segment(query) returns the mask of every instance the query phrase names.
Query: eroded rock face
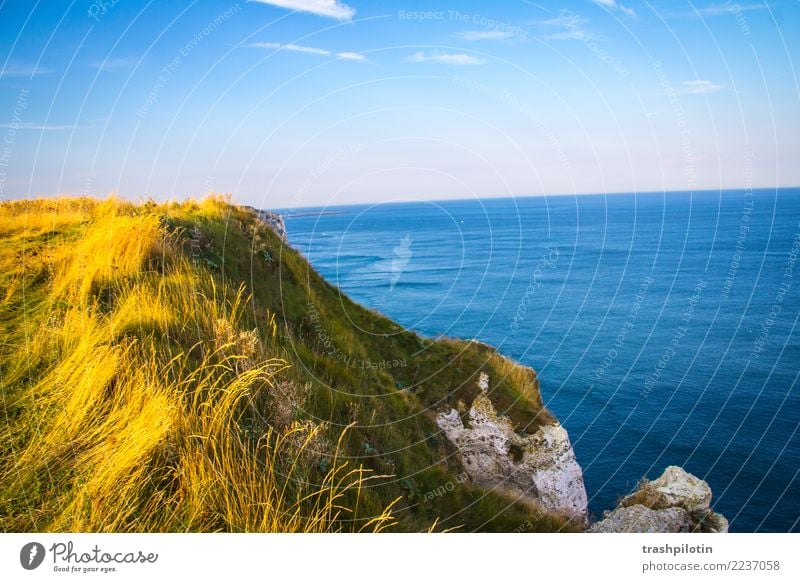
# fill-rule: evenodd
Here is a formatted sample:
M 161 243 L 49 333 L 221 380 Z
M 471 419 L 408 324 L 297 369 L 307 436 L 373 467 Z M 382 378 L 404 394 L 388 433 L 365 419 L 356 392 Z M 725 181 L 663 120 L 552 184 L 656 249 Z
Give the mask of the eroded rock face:
M 478 384 L 484 392 L 478 395 L 468 413 L 468 427 L 464 424 L 458 410 L 452 409 L 437 416 L 437 424 L 460 452 L 464 469 L 474 483 L 484 487 L 505 489 L 536 501 L 546 509 L 563 513 L 585 522 L 587 515 L 587 498 L 582 471 L 577 462 L 566 431 L 560 424 L 542 426 L 534 435 L 519 435 L 508 419 L 498 415 L 485 392 L 488 388 L 488 376 L 482 373 Z
M 642 505 L 636 505 L 629 507 L 620 507 L 609 513 L 603 520 L 592 525 L 588 531 L 592 533 L 675 533 L 691 531 L 691 518 L 686 510 L 679 508 L 672 508 L 661 510 L 654 510 Z
M 284 217 L 282 215 L 272 212 L 253 208 L 259 219 L 272 229 L 277 234 L 281 240 L 286 241 L 287 235 Z
M 646 481 L 639 486 L 636 491 L 621 500 L 618 508 L 608 514 L 600 521 L 591 526 L 588 531 L 596 532 L 638 533 L 643 532 L 685 532 L 724 533 L 728 531 L 728 520 L 723 516 L 713 511 L 710 506 L 712 494 L 709 484 L 677 466 L 669 466 L 660 477 L 652 481 Z

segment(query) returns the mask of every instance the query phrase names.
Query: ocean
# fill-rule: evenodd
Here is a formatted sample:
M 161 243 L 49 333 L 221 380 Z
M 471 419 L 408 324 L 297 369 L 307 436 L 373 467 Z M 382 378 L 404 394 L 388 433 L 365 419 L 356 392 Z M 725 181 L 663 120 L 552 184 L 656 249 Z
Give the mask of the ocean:
M 302 209 L 302 214 L 323 210 L 331 214 L 287 216 L 289 242 L 304 254 L 319 273 L 353 299 L 428 337 L 477 338 L 538 372 L 544 401 L 567 429 L 584 474 L 591 512 L 598 517 L 634 488 L 641 477 L 657 478 L 667 465 L 678 465 L 709 482 L 714 494 L 711 506 L 730 520 L 732 532 L 798 531 L 800 516 L 800 391 L 797 384 L 800 371 L 800 188 L 773 190 L 561 196 L 381 204 Z

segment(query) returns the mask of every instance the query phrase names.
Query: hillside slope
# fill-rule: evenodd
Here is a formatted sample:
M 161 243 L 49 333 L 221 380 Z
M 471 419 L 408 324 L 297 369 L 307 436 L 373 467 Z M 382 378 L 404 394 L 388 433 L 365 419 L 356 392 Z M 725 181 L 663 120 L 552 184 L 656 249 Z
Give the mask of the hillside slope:
M 198 202 L 135 205 L 118 200 L 61 199 L 7 203 L 0 205 L 0 391 L 3 416 L 0 467 L 0 528 L 4 531 L 373 531 L 390 528 L 394 531 L 576 531 L 585 523 L 537 501 L 537 494 L 483 480 L 464 462 L 493 460 L 476 427 L 482 409 L 503 426 L 508 467 L 529 461 L 543 428 L 560 426 L 542 405 L 535 374 L 476 342 L 427 340 L 354 303 L 327 282 L 251 210 L 217 197 Z M 473 441 L 453 442 L 438 424 L 446 417 Z

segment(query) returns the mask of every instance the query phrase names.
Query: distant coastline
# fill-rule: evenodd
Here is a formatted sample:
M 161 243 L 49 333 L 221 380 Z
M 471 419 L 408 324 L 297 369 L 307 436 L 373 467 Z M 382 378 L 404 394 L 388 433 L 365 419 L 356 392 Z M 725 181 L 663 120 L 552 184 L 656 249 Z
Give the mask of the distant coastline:
M 346 210 L 332 210 L 330 211 L 311 211 L 294 213 L 290 213 L 282 214 L 283 217 L 287 219 L 303 217 L 309 217 L 331 215 L 347 214 L 350 212 Z

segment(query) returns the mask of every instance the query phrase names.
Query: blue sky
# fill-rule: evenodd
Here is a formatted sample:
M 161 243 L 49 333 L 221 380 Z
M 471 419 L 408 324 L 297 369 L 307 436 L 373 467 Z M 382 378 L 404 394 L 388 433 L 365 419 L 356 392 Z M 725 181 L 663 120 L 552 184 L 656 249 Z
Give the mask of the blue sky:
M 128 197 L 182 198 L 212 191 L 231 192 L 236 200 L 264 207 L 291 207 L 358 202 L 633 191 L 689 190 L 800 185 L 800 89 L 796 64 L 800 57 L 800 4 L 793 0 L 768 2 L 580 0 L 541 4 L 519 0 L 499 2 L 382 2 L 318 0 L 143 2 L 120 0 L 45 2 L 0 1 L 0 196 L 5 199 L 67 193 L 103 196 L 113 191 Z

